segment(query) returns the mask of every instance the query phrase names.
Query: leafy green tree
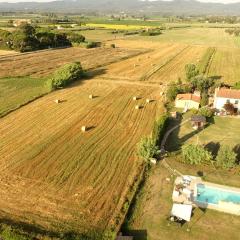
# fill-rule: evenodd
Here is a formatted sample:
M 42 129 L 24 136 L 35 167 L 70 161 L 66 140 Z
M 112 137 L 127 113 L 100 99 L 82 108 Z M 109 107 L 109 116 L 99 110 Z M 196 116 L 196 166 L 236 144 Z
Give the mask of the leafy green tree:
M 201 102 L 200 103 L 202 107 L 207 106 L 209 102 L 208 92 L 207 94 L 207 92 L 203 92 L 201 95 Z
M 214 85 L 214 80 L 211 78 L 204 77 L 203 75 L 200 75 L 196 76 L 191 79 L 191 83 L 193 87 L 200 91 L 202 93 L 207 92 L 210 87 Z
M 236 164 L 237 159 L 237 155 L 230 146 L 224 145 L 222 145 L 219 150 L 218 153 L 216 160 L 216 162 L 217 166 L 225 169 L 229 169 L 233 168 Z
M 213 158 L 211 153 L 204 148 L 204 147 L 200 145 L 196 145 L 191 144 L 183 146 L 182 151 L 183 161 L 186 163 L 193 165 L 197 165 L 205 163 L 209 163 L 212 159 Z
M 185 67 L 186 77 L 187 81 L 191 81 L 191 79 L 195 77 L 199 74 L 199 70 L 197 69 L 196 65 L 192 64 L 187 64 Z
M 200 116 L 205 116 L 207 118 L 211 118 L 213 115 L 213 111 L 208 107 L 202 107 L 201 109 L 200 107 L 198 114 L 202 115 Z
M 80 43 L 85 42 L 85 37 L 82 35 L 75 33 L 72 32 L 67 34 L 67 39 L 72 43 Z
M 179 87 L 175 84 L 171 85 L 167 90 L 166 95 L 167 101 L 172 102 L 176 99 L 176 97 L 179 92 Z
M 36 32 L 36 29 L 31 25 L 27 23 L 23 23 L 18 27 L 18 31 L 19 31 L 23 34 L 27 36 L 34 36 Z
M 148 137 L 143 137 L 138 145 L 138 155 L 147 162 L 149 162 L 150 159 L 156 156 L 161 153 L 160 152 L 159 147 L 155 145 L 155 141 L 152 138 Z
M 76 80 L 81 78 L 83 74 L 83 70 L 81 64 L 78 62 L 74 63 L 67 64 L 62 67 L 56 71 L 51 79 L 50 79 L 53 90 L 54 89 L 66 87 L 68 85 L 72 82 Z

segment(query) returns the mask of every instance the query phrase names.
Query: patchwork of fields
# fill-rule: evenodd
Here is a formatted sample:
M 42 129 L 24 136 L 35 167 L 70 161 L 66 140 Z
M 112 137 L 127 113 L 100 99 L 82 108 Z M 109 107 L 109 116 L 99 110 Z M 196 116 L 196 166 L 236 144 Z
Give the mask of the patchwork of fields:
M 136 155 L 136 145 L 142 137 L 151 133 L 154 121 L 163 111 L 163 105 L 160 93 L 168 83 L 185 77 L 184 69 L 186 64 L 193 63 L 200 65 L 209 76 L 221 76 L 224 81 L 232 84 L 237 81 L 240 74 L 238 69 L 240 53 L 236 43 L 227 35 L 222 36 L 222 44 L 226 45 L 230 42 L 229 47 L 221 47 L 220 43 L 213 39 L 213 34 L 218 34 L 224 30 L 213 30 L 199 38 L 199 34 L 203 34 L 203 30 L 183 29 L 170 32 L 157 42 L 161 35 L 150 41 L 134 37 L 123 40 L 110 41 L 106 44 L 116 43 L 117 49 L 105 48 L 89 49 L 71 48 L 0 57 L 0 115 L 34 99 L 38 96 L 49 92 L 44 83 L 48 76 L 61 65 L 75 61 L 80 61 L 85 69 L 93 74 L 93 79 L 77 82 L 68 88 L 51 93 L 28 104 L 0 119 L 0 167 L 1 171 L 0 182 L 0 217 L 35 224 L 50 230 L 70 230 L 85 231 L 89 229 L 104 229 L 112 224 L 120 212 L 135 179 L 141 171 L 142 163 Z M 80 130 L 82 126 L 87 126 L 90 130 L 84 133 Z M 141 97 L 137 102 L 132 100 L 133 95 Z M 96 96 L 93 100 L 88 99 L 89 93 Z M 63 100 L 59 105 L 53 102 L 57 99 Z M 146 105 L 146 98 L 155 100 Z M 188 41 L 183 38 L 184 33 L 189 35 Z M 143 107 L 138 110 L 134 109 L 137 104 Z M 167 40 L 171 36 L 174 41 Z M 208 63 L 208 56 L 212 57 Z M 174 33 L 178 38 L 173 38 Z

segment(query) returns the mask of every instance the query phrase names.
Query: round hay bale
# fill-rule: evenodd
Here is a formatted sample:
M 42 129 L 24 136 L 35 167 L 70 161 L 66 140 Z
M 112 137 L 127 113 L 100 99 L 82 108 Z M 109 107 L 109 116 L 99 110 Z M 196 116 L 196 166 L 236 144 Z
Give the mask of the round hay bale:
M 93 95 L 91 95 L 93 94 L 89 95 L 89 99 L 93 99 Z
M 61 102 L 59 101 L 61 100 L 57 99 L 53 101 L 58 104 Z
M 163 96 L 164 94 L 164 92 L 160 92 L 160 95 Z
M 136 110 L 139 110 L 140 108 L 139 104 L 138 106 L 137 104 L 135 107 Z
M 136 97 L 135 95 L 133 98 L 134 101 L 137 101 L 138 99 L 137 95 Z
M 86 126 L 82 126 L 81 130 L 82 132 L 86 132 L 87 131 L 87 127 Z
M 146 99 L 146 103 L 150 103 L 152 101 L 150 99 Z

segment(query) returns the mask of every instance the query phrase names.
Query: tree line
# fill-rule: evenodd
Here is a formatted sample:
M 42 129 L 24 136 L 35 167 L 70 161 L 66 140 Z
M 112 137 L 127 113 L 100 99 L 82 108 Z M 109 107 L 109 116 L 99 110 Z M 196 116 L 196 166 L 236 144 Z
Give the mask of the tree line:
M 85 42 L 85 37 L 79 34 L 70 32 L 68 33 L 57 33 L 44 29 L 36 27 L 26 23 L 19 26 L 15 31 L 11 32 L 4 30 L 0 30 L 0 48 L 5 49 L 13 50 L 21 52 L 26 52 L 44 49 L 50 48 L 65 47 L 71 46 L 75 43 L 80 43 Z

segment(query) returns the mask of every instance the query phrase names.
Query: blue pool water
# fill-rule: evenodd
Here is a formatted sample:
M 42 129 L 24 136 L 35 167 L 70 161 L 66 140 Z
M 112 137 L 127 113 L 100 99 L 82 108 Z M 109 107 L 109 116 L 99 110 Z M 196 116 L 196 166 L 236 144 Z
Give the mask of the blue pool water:
M 197 190 L 198 194 L 197 199 L 198 202 L 214 204 L 218 204 L 219 201 L 230 202 L 237 204 L 240 204 L 240 193 L 227 191 L 228 190 L 218 188 L 210 187 L 207 186 L 203 184 L 198 184 L 197 186 Z

